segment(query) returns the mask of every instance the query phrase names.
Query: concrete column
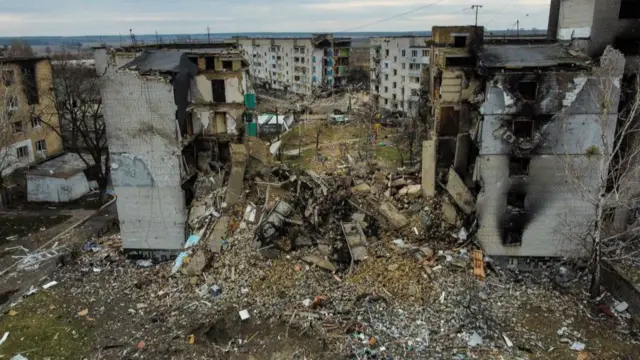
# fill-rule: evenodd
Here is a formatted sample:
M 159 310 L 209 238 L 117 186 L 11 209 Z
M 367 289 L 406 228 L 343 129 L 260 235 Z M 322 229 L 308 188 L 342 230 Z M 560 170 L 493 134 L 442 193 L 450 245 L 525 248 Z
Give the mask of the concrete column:
M 431 197 L 435 196 L 436 168 L 436 145 L 435 140 L 423 141 L 422 148 L 422 176 L 421 183 L 423 196 L 427 197 Z

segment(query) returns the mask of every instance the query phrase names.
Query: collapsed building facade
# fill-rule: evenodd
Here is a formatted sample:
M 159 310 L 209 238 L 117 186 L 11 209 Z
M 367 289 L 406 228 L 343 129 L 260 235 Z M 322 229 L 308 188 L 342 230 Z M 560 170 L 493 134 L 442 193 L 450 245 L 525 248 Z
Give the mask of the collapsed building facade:
M 600 149 L 611 144 L 614 133 L 625 59 L 617 51 L 611 51 L 600 60 L 602 65 L 561 45 L 543 41 L 536 43 L 494 44 L 483 43 L 481 27 L 434 28 L 432 58 L 426 85 L 433 98 L 430 104 L 431 122 L 431 138 L 423 144 L 423 191 L 425 195 L 434 195 L 437 182 L 446 183 L 446 189 L 462 212 L 477 220 L 473 230 L 487 255 L 516 267 L 520 256 L 532 261 L 542 258 L 585 254 L 588 249 L 579 239 L 596 215 L 596 205 L 588 200 L 597 192 L 603 175 L 599 169 Z M 601 104 L 605 96 L 612 105 L 604 115 Z M 579 187 L 570 177 L 568 169 L 580 175 Z
M 263 86 L 270 89 L 283 90 L 303 95 L 310 95 L 314 88 L 321 87 L 333 88 L 345 85 L 348 79 L 351 47 L 351 39 L 335 37 L 331 34 L 314 34 L 310 38 L 259 38 L 235 37 L 234 40 L 238 47 L 245 51 L 247 61 L 251 64 L 250 71 L 256 85 Z
M 111 176 L 118 200 L 117 204 L 124 249 L 131 253 L 158 258 L 173 256 L 181 250 L 189 231 L 187 224 L 187 207 L 194 197 L 194 184 L 199 173 L 207 174 L 215 172 L 219 176 L 211 178 L 216 187 L 222 185 L 224 164 L 231 161 L 234 148 L 242 149 L 242 141 L 246 112 L 245 101 L 250 107 L 255 105 L 255 96 L 248 90 L 247 79 L 248 65 L 240 52 L 225 45 L 206 44 L 202 46 L 167 46 L 160 48 L 146 48 L 136 47 L 117 49 L 97 48 L 95 54 L 96 68 L 101 77 L 101 88 L 111 161 Z M 242 171 L 232 172 L 231 177 L 242 188 L 243 159 L 241 155 L 233 161 Z

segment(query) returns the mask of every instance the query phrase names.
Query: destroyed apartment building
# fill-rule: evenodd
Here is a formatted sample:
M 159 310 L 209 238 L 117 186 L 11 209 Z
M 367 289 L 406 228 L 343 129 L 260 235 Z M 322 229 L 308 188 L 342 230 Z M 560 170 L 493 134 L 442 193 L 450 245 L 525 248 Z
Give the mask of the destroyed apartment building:
M 111 161 L 111 176 L 118 200 L 117 204 L 124 250 L 135 255 L 163 258 L 176 255 L 182 248 L 190 231 L 187 227 L 188 204 L 196 197 L 194 183 L 204 181 L 212 187 L 222 187 L 229 163 L 232 167 L 229 181 L 239 188 L 227 192 L 227 202 L 233 204 L 242 187 L 246 151 L 243 142 L 245 116 L 251 121 L 251 113 L 244 105 L 255 106 L 255 95 L 249 92 L 247 79 L 248 65 L 239 51 L 224 44 L 175 44 L 159 47 L 133 47 L 117 49 L 97 48 L 95 54 L 96 68 L 102 79 L 101 88 Z
M 599 171 L 600 149 L 610 145 L 614 136 L 624 59 L 616 50 L 608 51 L 598 62 L 558 44 L 548 42 L 511 44 L 482 44 L 480 28 L 457 29 L 433 27 L 434 50 L 430 69 L 430 90 L 433 94 L 432 115 L 434 120 L 432 138 L 423 144 L 423 193 L 433 196 L 436 183 L 442 181 L 458 207 L 469 217 L 475 217 L 477 238 L 487 255 L 513 266 L 532 266 L 539 258 L 585 255 L 588 250 L 578 237 L 595 216 L 596 207 L 585 194 L 595 194 L 602 175 Z M 607 97 L 612 104 L 608 114 L 601 114 L 602 97 Z M 581 176 L 579 187 L 569 177 L 568 168 Z M 533 262 L 518 264 L 518 257 L 525 257 Z M 601 129 L 601 123 L 610 124 L 606 129 Z

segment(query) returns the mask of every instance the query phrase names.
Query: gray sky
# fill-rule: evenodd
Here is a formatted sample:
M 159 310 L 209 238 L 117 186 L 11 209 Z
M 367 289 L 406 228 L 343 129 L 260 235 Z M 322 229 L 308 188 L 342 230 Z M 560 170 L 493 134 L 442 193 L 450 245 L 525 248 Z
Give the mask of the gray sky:
M 433 0 L 203 0 L 0 0 L 0 36 L 69 35 L 128 34 L 130 27 L 136 34 L 169 33 L 204 33 L 208 25 L 212 32 L 338 32 L 374 22 L 438 1 Z M 473 3 L 483 4 L 479 17 L 479 23 L 489 29 L 510 29 L 518 18 L 523 28 L 546 28 L 550 0 L 441 0 L 439 3 L 392 20 L 360 28 L 354 31 L 397 31 L 428 30 L 434 25 L 457 25 L 474 24 L 474 12 L 469 8 Z

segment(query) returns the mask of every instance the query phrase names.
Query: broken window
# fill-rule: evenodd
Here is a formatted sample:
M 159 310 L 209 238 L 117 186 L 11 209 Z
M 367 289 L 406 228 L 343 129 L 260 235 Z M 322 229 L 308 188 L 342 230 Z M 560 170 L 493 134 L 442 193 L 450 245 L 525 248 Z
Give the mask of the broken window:
M 440 108 L 440 115 L 438 131 L 439 136 L 447 137 L 450 136 L 457 136 L 459 129 L 459 123 L 460 111 L 455 109 L 451 106 L 444 106 Z
M 211 56 L 207 56 L 206 58 L 205 56 L 205 69 L 210 70 L 215 70 L 215 57 Z
M 379 93 L 379 86 L 376 85 L 375 88 L 375 92 L 378 93 Z
M 401 51 L 401 56 L 404 57 L 406 56 L 406 51 L 404 50 Z
M 397 100 L 397 98 L 396 94 L 392 94 L 392 100 Z
M 385 74 L 385 80 L 389 80 L 389 75 L 387 74 Z
M 397 83 L 395 82 L 393 82 L 393 87 L 394 89 L 397 88 Z
M 476 61 L 475 57 L 465 56 L 467 57 L 446 57 L 445 60 L 445 66 L 448 67 L 473 67 L 476 65 Z
M 388 91 L 388 86 L 384 86 L 386 87 L 384 89 L 386 94 Z
M 16 149 L 17 157 L 19 158 L 23 158 L 29 156 L 29 151 L 28 146 L 21 146 Z
M 42 126 L 42 121 L 41 117 L 36 115 L 31 118 L 31 127 L 34 128 L 38 128 Z
M 13 122 L 12 125 L 13 132 L 14 134 L 21 133 L 23 130 L 23 125 L 21 121 L 15 121 L 17 122 Z
M 389 56 L 389 51 L 387 48 L 385 51 L 385 56 Z
M 454 36 L 454 47 L 457 48 L 463 48 L 466 46 L 466 42 L 467 38 L 468 37 L 460 35 L 458 36 Z
M 6 86 L 10 86 L 14 83 L 15 83 L 14 71 L 10 69 L 6 70 L 2 70 L 0 73 L 1 79 L 5 87 Z
M 43 139 L 41 140 L 36 141 L 35 146 L 36 144 L 36 150 L 39 151 L 46 151 L 47 149 L 46 140 Z
M 397 71 L 395 68 L 393 71 L 393 75 L 396 76 L 397 76 Z
M 19 104 L 18 99 L 17 97 L 12 95 L 13 96 L 8 96 L 6 102 L 6 107 L 10 110 L 17 110 Z
M 397 56 L 394 56 L 394 62 L 397 62 Z
M 222 66 L 223 70 L 229 70 L 227 71 L 233 70 L 233 61 L 222 61 Z
M 406 69 L 406 63 L 402 63 L 402 68 L 403 70 Z
M 515 210 L 525 210 L 526 193 L 521 189 L 512 189 L 507 192 L 507 206 Z
M 640 3 L 636 0 L 621 0 L 619 15 L 619 19 L 640 19 Z
M 212 84 L 213 102 L 220 103 L 225 103 L 226 101 L 225 90 L 225 85 L 224 80 L 212 80 L 211 82 Z
M 537 83 L 532 81 L 522 81 L 518 83 L 518 91 L 525 101 L 526 100 L 531 101 L 531 100 L 535 100 L 537 91 Z
M 513 133 L 516 138 L 523 139 L 529 139 L 533 138 L 534 130 L 534 123 L 531 119 L 525 118 L 519 118 L 513 121 Z
M 509 157 L 509 176 L 524 176 L 529 175 L 530 158 L 526 157 Z
M 388 105 L 388 99 L 384 99 L 384 104 L 387 105 Z

